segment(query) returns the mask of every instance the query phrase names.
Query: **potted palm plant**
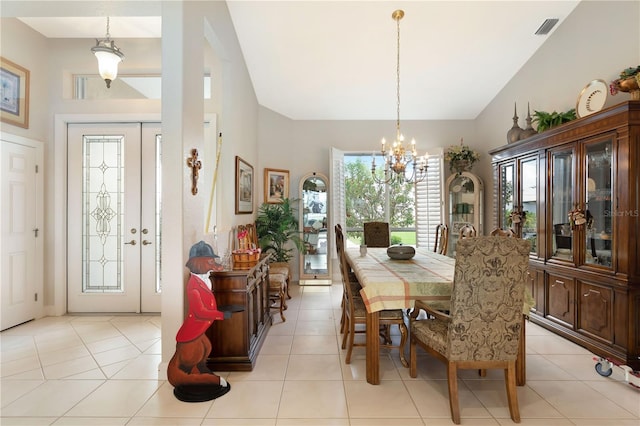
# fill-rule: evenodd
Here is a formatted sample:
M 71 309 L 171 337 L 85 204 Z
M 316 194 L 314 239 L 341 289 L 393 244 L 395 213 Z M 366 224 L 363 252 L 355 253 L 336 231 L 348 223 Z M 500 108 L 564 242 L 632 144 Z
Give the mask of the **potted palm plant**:
M 259 209 L 256 221 L 256 229 L 260 246 L 263 252 L 271 254 L 271 262 L 289 262 L 293 256 L 294 247 L 287 243 L 291 242 L 299 250 L 303 250 L 303 243 L 299 233 L 297 211 L 293 204 L 296 201 L 285 198 L 279 203 L 263 203 Z

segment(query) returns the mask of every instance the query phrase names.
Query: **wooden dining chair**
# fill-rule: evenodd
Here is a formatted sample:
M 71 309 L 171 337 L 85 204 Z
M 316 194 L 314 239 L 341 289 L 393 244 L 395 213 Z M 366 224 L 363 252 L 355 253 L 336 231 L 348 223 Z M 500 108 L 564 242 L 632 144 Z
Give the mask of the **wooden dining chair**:
M 371 221 L 373 222 L 366 222 L 363 224 L 364 230 L 364 244 L 368 247 L 390 247 L 390 232 L 389 223 L 387 222 Z
M 343 280 L 345 292 L 344 303 L 345 301 L 342 349 L 347 349 L 347 353 L 345 359 L 345 364 L 350 364 L 353 347 L 360 346 L 366 346 L 366 343 L 355 343 L 355 333 L 366 333 L 366 321 L 367 311 L 363 299 L 356 294 L 354 290 L 354 286 L 349 282 L 344 282 L 344 277 L 348 277 L 350 273 L 350 268 L 343 250 L 339 259 Z M 408 331 L 405 323 L 403 310 L 399 309 L 385 310 L 379 312 L 380 335 L 383 340 L 380 346 L 387 348 L 398 348 L 400 355 L 400 360 L 403 366 L 408 367 L 409 365 L 404 354 L 404 350 L 408 335 Z M 400 341 L 398 345 L 394 345 L 388 335 L 388 331 L 392 325 L 398 325 L 400 333 Z
M 359 293 L 362 287 L 355 274 L 347 264 L 346 276 L 341 263 L 340 264 L 340 273 L 342 278 L 343 286 L 350 285 L 353 296 L 356 297 L 360 297 Z M 335 227 L 336 246 L 337 256 L 340 263 L 344 253 L 345 244 L 344 239 L 344 235 L 340 224 L 336 224 Z M 340 333 L 344 333 L 346 325 L 345 319 L 348 306 L 347 297 L 347 290 L 343 288 L 343 296 L 341 306 Z
M 471 224 L 467 223 L 460 228 L 459 233 L 459 239 L 474 238 L 477 236 L 477 231 L 475 227 Z
M 516 388 L 516 362 L 521 331 L 525 284 L 529 263 L 530 242 L 521 239 L 490 236 L 482 236 L 461 240 L 457 243 L 455 268 L 450 307 L 450 314 L 446 314 L 419 300 L 415 302 L 416 311 L 423 308 L 429 315 L 428 319 L 417 321 L 413 314 L 410 318 L 410 377 L 417 377 L 417 345 L 446 364 L 451 416 L 454 423 L 460 424 L 460 416 L 457 377 L 457 369 L 504 369 L 508 405 L 512 420 L 518 424 L 520 418 Z
M 436 228 L 434 248 L 433 251 L 436 253 L 446 255 L 447 251 L 448 243 L 449 227 L 445 224 L 439 224 Z

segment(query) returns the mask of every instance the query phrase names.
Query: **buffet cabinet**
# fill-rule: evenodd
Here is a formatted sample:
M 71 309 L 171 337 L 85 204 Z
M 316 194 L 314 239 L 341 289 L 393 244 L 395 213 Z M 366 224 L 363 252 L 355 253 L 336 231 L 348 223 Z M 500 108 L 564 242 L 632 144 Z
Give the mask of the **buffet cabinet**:
M 629 366 L 635 370 L 640 369 L 640 101 L 628 101 L 525 139 L 490 151 L 494 170 L 495 227 L 512 228 L 517 235 L 531 242 L 529 285 L 536 304 L 531 316 L 532 321 L 584 347 L 598 355 Z
M 227 310 L 232 312 L 231 318 L 220 321 L 214 321 L 206 333 L 212 345 L 212 349 L 207 361 L 207 366 L 214 371 L 251 371 L 255 364 L 258 354 L 271 323 L 271 319 L 268 292 L 268 256 L 264 256 L 256 265 L 249 269 L 234 269 L 212 272 L 210 276 L 212 287 L 219 310 Z

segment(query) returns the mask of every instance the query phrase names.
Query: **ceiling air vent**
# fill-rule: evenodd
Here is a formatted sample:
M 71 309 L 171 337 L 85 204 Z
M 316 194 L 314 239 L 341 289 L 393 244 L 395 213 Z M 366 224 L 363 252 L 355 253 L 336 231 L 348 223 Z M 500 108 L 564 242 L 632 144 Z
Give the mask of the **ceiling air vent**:
M 547 18 L 542 24 L 536 31 L 535 34 L 538 35 L 547 35 L 556 24 L 558 23 L 559 19 L 555 18 Z

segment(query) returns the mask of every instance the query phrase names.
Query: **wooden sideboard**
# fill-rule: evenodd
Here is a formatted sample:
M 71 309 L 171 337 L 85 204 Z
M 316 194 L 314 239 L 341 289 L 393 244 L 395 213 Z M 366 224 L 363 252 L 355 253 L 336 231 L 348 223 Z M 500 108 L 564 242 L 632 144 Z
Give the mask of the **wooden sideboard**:
M 212 350 L 207 362 L 208 367 L 215 371 L 251 371 L 255 364 L 258 354 L 272 321 L 269 308 L 268 287 L 268 256 L 262 258 L 255 266 L 247 270 L 228 270 L 210 273 L 210 277 L 219 310 L 229 310 L 233 312 L 231 318 L 220 321 L 214 321 L 206 333 L 212 344 Z
M 533 242 L 530 257 L 530 288 L 536 304 L 531 316 L 532 321 L 583 346 L 596 354 L 629 366 L 635 370 L 640 369 L 640 178 L 640 101 L 628 101 L 528 138 L 490 151 L 493 158 L 496 227 L 513 228 L 519 236 Z M 520 220 L 513 221 L 516 214 Z

